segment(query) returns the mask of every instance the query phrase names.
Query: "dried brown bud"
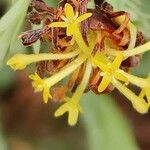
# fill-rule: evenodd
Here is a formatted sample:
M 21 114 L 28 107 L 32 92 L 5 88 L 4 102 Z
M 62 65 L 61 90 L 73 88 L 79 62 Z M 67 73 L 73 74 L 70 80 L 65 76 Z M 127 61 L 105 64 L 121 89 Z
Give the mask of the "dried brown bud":
M 28 31 L 20 35 L 20 37 L 22 40 L 22 44 L 25 46 L 30 46 L 31 45 L 43 36 L 49 33 L 50 33 L 50 28 L 46 26 L 47 27 L 45 27 L 41 29 Z

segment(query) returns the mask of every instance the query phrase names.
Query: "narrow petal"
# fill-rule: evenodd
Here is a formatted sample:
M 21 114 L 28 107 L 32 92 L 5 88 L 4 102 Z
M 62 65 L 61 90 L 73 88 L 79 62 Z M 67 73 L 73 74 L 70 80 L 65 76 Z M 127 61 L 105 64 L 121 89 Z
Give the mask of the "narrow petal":
M 67 34 L 66 32 L 67 36 L 72 36 L 74 31 L 74 29 L 72 25 L 71 25 L 67 27 L 67 32 L 66 30 Z
M 139 113 L 144 114 L 148 112 L 149 105 L 145 102 L 143 101 L 139 102 L 141 101 L 135 101 L 133 102 L 132 100 L 132 104 L 135 110 L 137 110 Z
M 147 100 L 150 106 L 150 90 L 146 90 L 146 94 Z
M 49 88 L 48 87 L 44 87 L 43 92 L 43 99 L 45 103 L 47 103 L 49 98 L 53 98 L 52 97 L 49 92 Z
M 115 70 L 119 69 L 120 66 L 123 60 L 123 56 L 124 58 L 123 53 L 119 53 L 114 60 L 112 64 L 112 69 Z
M 64 104 L 58 108 L 54 115 L 56 117 L 62 116 L 62 115 L 68 111 L 68 107 L 67 109 L 68 105 L 66 102 L 65 104 Z
M 95 65 L 99 67 L 103 72 L 107 72 L 108 70 L 108 66 L 100 61 L 94 58 L 93 57 L 92 61 Z
M 146 93 L 145 94 L 145 89 L 142 89 L 139 95 L 140 98 L 144 98 L 144 97 Z
M 94 57 L 95 59 L 102 62 L 106 64 L 109 63 L 108 59 L 107 58 L 103 53 L 98 51 Z
M 7 61 L 7 65 L 8 65 L 14 70 L 21 70 L 25 69 L 28 64 L 29 62 L 30 64 L 30 60 L 26 57 L 25 58 L 23 54 L 17 54 L 12 57 Z
M 115 72 L 114 77 L 119 80 L 124 82 L 127 83 L 129 82 L 127 77 L 126 77 L 122 74 L 119 72 Z
M 70 126 L 74 126 L 77 122 L 79 113 L 79 110 L 78 109 L 74 109 L 74 110 L 69 111 L 68 118 L 68 122 Z
M 65 4 L 65 9 L 64 9 L 66 17 L 69 21 L 72 21 L 73 20 L 75 15 L 74 16 L 74 11 L 72 6 L 68 3 Z
M 75 20 L 75 24 L 77 24 L 87 19 L 92 16 L 92 13 L 86 13 L 80 16 Z
M 64 28 L 68 26 L 69 25 L 65 22 L 54 22 L 50 24 L 49 23 L 49 27 L 60 27 Z
M 107 88 L 111 81 L 112 77 L 108 74 L 106 72 L 106 76 L 105 74 L 99 86 L 98 87 L 98 91 L 101 92 L 102 92 Z

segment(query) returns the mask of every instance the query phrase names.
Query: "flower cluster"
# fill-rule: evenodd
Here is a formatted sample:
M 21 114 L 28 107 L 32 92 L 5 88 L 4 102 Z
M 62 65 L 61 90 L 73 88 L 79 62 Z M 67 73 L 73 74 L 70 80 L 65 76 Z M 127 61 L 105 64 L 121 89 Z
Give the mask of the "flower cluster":
M 73 3 L 60 3 L 59 7 L 56 9 L 49 7 L 43 2 L 39 1 L 35 1 L 32 5 L 35 9 L 29 13 L 31 23 L 37 23 L 44 19 L 44 27 L 39 30 L 26 32 L 21 35 L 22 40 L 24 45 L 30 45 L 42 38 L 42 41 L 47 40 L 53 43 L 53 47 L 50 53 L 28 54 L 17 54 L 8 60 L 7 64 L 15 70 L 19 70 L 23 69 L 28 65 L 32 63 L 37 63 L 37 70 L 35 74 L 28 77 L 32 80 L 32 84 L 36 92 L 43 92 L 43 98 L 45 103 L 47 103 L 49 99 L 55 99 L 53 89 L 55 86 L 59 87 L 55 91 L 55 95 L 60 92 L 59 85 L 58 83 L 65 78 L 64 83 L 60 83 L 65 90 L 63 90 L 65 96 L 61 97 L 63 104 L 55 113 L 56 117 L 60 116 L 67 112 L 68 112 L 68 122 L 71 126 L 75 125 L 78 119 L 79 112 L 83 112 L 80 103 L 80 99 L 84 92 L 88 90 L 91 90 L 98 94 L 111 92 L 115 88 L 123 94 L 132 104 L 135 109 L 140 113 L 147 113 L 150 105 L 150 76 L 146 79 L 134 76 L 129 73 L 129 68 L 135 66 L 140 63 L 141 54 L 149 50 L 150 50 L 150 41 L 144 44 L 142 36 L 137 30 L 133 23 L 131 22 L 127 13 L 125 12 L 114 12 L 110 7 L 106 7 L 106 4 L 101 4 L 100 9 L 88 10 L 86 1 L 81 1 Z M 133 84 L 141 88 L 141 93 L 137 95 L 127 87 L 129 84 Z M 41 11 L 47 11 L 49 15 L 43 17 Z M 41 6 L 40 10 L 36 6 Z M 73 95 L 70 97 L 70 92 Z M 135 64 L 135 57 L 137 61 Z M 43 66 L 47 65 L 47 67 Z

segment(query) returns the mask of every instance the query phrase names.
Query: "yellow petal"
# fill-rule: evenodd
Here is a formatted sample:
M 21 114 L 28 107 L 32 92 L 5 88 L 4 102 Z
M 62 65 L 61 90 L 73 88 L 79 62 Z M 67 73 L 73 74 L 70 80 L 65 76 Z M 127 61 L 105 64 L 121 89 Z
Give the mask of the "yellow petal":
M 118 70 L 122 62 L 124 57 L 123 54 L 124 53 L 119 53 L 114 60 L 112 64 L 112 69 L 114 70 Z
M 106 75 L 104 75 L 102 80 L 99 86 L 98 87 L 98 91 L 101 92 L 102 92 L 107 88 L 111 81 L 112 77 L 108 74 L 106 72 Z
M 47 26 L 52 27 L 60 27 L 64 28 L 68 26 L 69 25 L 65 22 L 54 22 L 50 24 Z
M 103 53 L 98 51 L 94 57 L 97 61 L 100 61 L 106 64 L 109 63 L 108 59 L 107 58 Z
M 67 33 L 66 32 L 67 36 L 72 36 L 74 32 L 74 27 L 75 26 L 71 25 L 69 26 L 68 26 L 66 30 L 68 31 L 66 31 Z
M 142 89 L 139 95 L 140 98 L 144 98 L 144 97 L 146 93 L 145 94 L 145 89 Z
M 124 82 L 127 83 L 129 82 L 127 77 L 126 77 L 122 74 L 119 72 L 115 72 L 114 77 L 119 80 Z
M 68 102 L 64 104 L 58 108 L 54 115 L 56 117 L 57 117 L 61 116 L 69 110 L 68 106 Z
M 12 57 L 7 61 L 7 65 L 9 65 L 12 69 L 17 70 L 21 70 L 25 69 L 28 64 L 28 59 L 24 58 L 23 56 L 25 55 L 22 54 L 17 54 Z
M 74 126 L 76 123 L 78 119 L 79 112 L 82 110 L 80 104 L 79 106 L 78 102 L 75 101 L 77 100 L 71 99 L 71 101 L 69 97 L 69 102 L 67 97 L 67 102 L 61 106 L 59 107 L 61 108 L 57 108 L 59 109 L 55 112 L 54 116 L 55 114 L 55 118 L 56 117 L 62 116 L 64 113 L 68 112 L 68 121 L 69 125 Z
M 107 72 L 108 70 L 108 66 L 102 62 L 98 60 L 94 57 L 93 59 L 92 57 L 92 62 L 97 66 L 104 72 Z
M 71 110 L 68 115 L 69 115 L 68 118 L 68 122 L 70 126 L 74 126 L 77 122 L 79 113 L 79 110 L 77 109 L 73 109 L 75 110 Z
M 132 104 L 135 110 L 137 110 L 139 113 L 144 114 L 148 112 L 148 109 L 149 107 L 147 103 L 143 101 L 139 102 L 138 101 L 134 101 L 134 103 L 132 100 Z
M 43 90 L 43 99 L 45 103 L 47 103 L 49 98 L 53 98 L 52 97 L 49 92 L 50 92 L 48 86 L 47 88 L 46 84 Z
M 146 94 L 147 100 L 150 106 L 150 89 L 148 89 L 147 91 L 146 89 Z
M 75 20 L 75 24 L 77 24 L 87 19 L 92 16 L 92 13 L 86 13 L 80 16 Z
M 68 3 L 65 4 L 65 9 L 64 9 L 66 17 L 69 21 L 72 21 L 73 20 L 75 15 L 74 16 L 74 11 L 72 6 Z

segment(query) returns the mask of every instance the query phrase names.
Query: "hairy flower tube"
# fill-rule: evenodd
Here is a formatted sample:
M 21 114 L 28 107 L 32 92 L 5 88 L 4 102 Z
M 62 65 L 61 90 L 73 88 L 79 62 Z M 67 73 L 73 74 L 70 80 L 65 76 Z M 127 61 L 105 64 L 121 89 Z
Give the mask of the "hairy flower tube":
M 61 106 L 55 113 L 56 118 L 57 117 L 62 115 L 66 112 L 68 112 L 69 113 L 68 118 L 68 123 L 73 126 L 74 125 L 76 124 L 78 117 L 79 112 L 82 112 L 82 109 L 79 103 L 80 101 L 80 99 L 86 88 L 88 84 L 90 76 L 92 69 L 91 63 L 89 62 L 88 61 L 85 71 L 84 76 L 80 84 L 77 88 L 75 92 L 71 98 L 67 97 L 65 99 L 66 103 Z
M 38 54 L 29 54 L 31 55 L 23 54 L 17 54 L 12 57 L 7 63 L 7 65 L 11 66 L 11 68 L 13 68 L 15 70 L 21 70 L 25 68 L 26 68 L 26 66 L 32 63 L 39 62 L 37 61 L 50 60 L 56 60 L 69 59 L 74 57 L 78 55 L 79 53 L 79 49 L 75 50 L 72 52 L 61 54 L 50 54 L 46 53 Z
M 79 112 L 82 112 L 82 108 L 80 104 L 80 99 L 84 92 L 90 90 L 97 94 L 108 93 L 112 92 L 114 88 L 115 88 L 127 98 L 131 103 L 136 111 L 143 114 L 148 112 L 150 104 L 150 82 L 149 77 L 146 79 L 135 76 L 130 73 L 131 68 L 135 67 L 140 64 L 141 54 L 150 50 L 150 42 L 144 43 L 144 39 L 142 33 L 138 32 L 136 26 L 131 22 L 128 14 L 121 12 L 115 12 L 112 10 L 107 10 L 103 8 L 105 5 L 100 4 L 99 9 L 87 9 L 87 4 L 82 1 L 78 1 L 70 3 L 60 3 L 59 8 L 53 8 L 48 6 L 43 2 L 37 1 L 33 1 L 32 9 L 37 11 L 35 16 L 29 12 L 29 20 L 34 24 L 41 22 L 43 23 L 43 28 L 38 30 L 28 31 L 20 35 L 23 45 L 30 46 L 38 40 L 49 43 L 52 45 L 50 49 L 47 53 L 31 54 L 16 54 L 6 63 L 15 70 L 19 70 L 23 69 L 28 65 L 32 63 L 36 63 L 36 69 L 35 74 L 28 76 L 32 81 L 32 85 L 36 92 L 42 92 L 44 101 L 46 104 L 49 99 L 63 103 L 54 114 L 57 117 L 61 116 L 65 113 L 68 113 L 68 121 L 69 125 L 73 126 L 77 123 Z M 141 93 L 136 95 L 128 86 L 129 84 L 133 84 L 141 89 Z M 49 9 L 47 15 L 51 11 L 51 15 L 44 16 L 47 7 Z M 42 4 L 41 10 L 38 12 L 36 5 L 40 6 L 41 2 Z M 42 9 L 44 13 L 41 13 Z

